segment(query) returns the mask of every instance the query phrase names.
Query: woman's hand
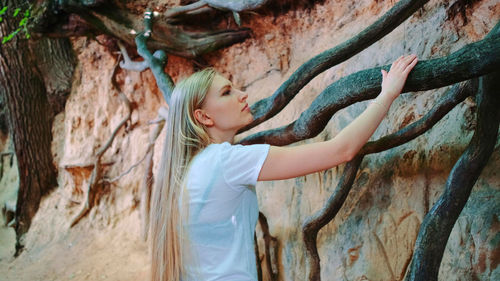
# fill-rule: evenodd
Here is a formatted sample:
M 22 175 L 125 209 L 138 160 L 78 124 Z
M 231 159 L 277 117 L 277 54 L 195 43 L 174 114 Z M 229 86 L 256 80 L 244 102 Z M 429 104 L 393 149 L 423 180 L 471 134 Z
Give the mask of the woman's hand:
M 327 141 L 311 143 L 303 145 L 287 147 L 279 147 L 271 146 L 270 150 L 259 174 L 258 180 L 279 180 L 302 176 L 315 172 L 325 170 L 351 160 L 359 151 L 372 135 L 386 115 L 393 100 L 400 94 L 409 73 L 418 61 L 416 55 L 411 55 L 404 57 L 402 56 L 393 63 L 389 72 L 382 70 L 383 79 L 382 84 L 382 91 L 376 102 L 379 106 L 370 106 L 359 116 L 333 138 Z
M 400 94 L 405 83 L 409 73 L 417 63 L 418 59 L 416 55 L 412 55 L 404 56 L 399 57 L 391 66 L 389 73 L 382 69 L 381 71 L 383 76 L 382 83 L 382 88 L 381 95 L 387 96 L 392 100 L 396 99 Z

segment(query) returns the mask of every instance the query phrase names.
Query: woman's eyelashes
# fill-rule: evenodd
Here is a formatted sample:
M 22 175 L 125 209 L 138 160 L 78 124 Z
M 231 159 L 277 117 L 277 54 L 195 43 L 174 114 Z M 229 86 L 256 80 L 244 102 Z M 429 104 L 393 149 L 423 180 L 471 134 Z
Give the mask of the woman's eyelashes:
M 230 95 L 231 94 L 231 90 L 229 89 L 228 89 L 224 91 L 222 95 L 225 96 Z

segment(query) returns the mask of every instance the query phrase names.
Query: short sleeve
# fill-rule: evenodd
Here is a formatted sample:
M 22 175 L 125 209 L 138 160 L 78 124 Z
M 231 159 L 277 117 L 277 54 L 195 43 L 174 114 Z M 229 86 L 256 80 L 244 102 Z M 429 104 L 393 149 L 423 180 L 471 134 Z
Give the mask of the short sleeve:
M 232 188 L 238 190 L 244 187 L 255 186 L 261 169 L 268 154 L 270 145 L 266 144 L 245 145 L 230 145 L 228 142 L 221 153 L 223 170 L 222 172 L 227 183 Z

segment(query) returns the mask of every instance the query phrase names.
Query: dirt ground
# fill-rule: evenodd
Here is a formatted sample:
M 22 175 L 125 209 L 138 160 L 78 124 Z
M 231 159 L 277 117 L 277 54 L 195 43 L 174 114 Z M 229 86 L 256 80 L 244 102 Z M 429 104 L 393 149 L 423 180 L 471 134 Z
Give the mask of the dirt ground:
M 13 258 L 15 237 L 13 228 L 0 227 L 0 276 L 2 281 L 39 281 L 80 280 L 148 280 L 149 268 L 149 262 L 148 247 L 146 243 L 141 241 L 135 233 L 130 233 L 129 224 L 133 219 L 127 218 L 114 227 L 88 230 L 86 226 L 77 226 L 47 243 L 36 244 L 26 250 L 17 258 Z M 37 233 L 37 241 L 44 241 L 43 233 Z

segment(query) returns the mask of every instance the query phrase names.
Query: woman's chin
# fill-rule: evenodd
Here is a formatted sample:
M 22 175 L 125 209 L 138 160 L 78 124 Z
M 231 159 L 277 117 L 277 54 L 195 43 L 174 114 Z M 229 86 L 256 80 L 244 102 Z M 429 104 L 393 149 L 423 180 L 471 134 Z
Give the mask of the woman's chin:
M 252 114 L 249 114 L 249 117 L 245 125 L 243 126 L 246 126 L 250 124 L 254 121 L 254 118 Z

